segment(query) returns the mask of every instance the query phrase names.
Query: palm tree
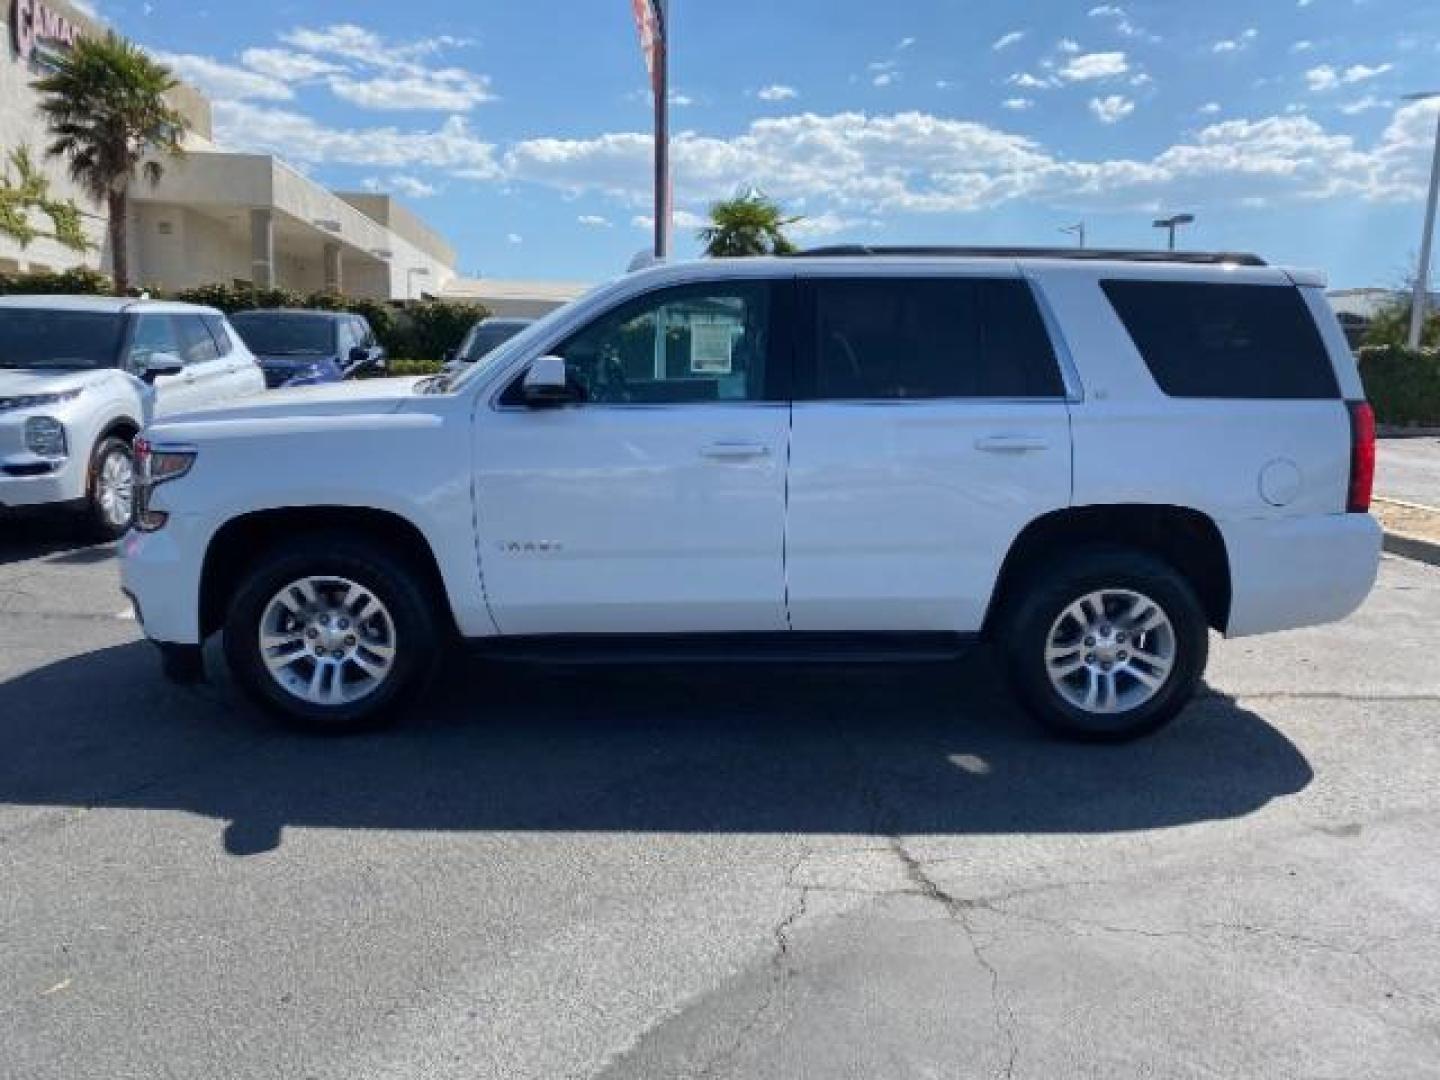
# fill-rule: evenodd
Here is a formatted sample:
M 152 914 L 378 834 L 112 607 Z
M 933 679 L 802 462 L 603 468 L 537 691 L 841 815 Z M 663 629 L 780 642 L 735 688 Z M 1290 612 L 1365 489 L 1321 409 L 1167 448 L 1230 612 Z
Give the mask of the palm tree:
M 103 36 L 81 37 L 71 49 L 55 57 L 53 72 L 33 83 L 54 140 L 48 148 L 49 156 L 68 158 L 70 177 L 108 211 L 108 236 L 116 294 L 124 295 L 129 287 L 127 220 L 131 187 L 140 173 L 153 187 L 163 175 L 163 163 L 151 154 L 179 157 L 186 120 L 166 100 L 167 93 L 178 84 L 167 68 L 157 63 L 136 46 L 110 31 Z
M 778 203 L 753 189 L 712 205 L 710 209 L 711 224 L 699 230 L 697 236 L 705 246 L 705 254 L 712 257 L 733 257 L 775 254 L 780 255 L 793 253 L 796 248 L 783 233 L 784 229 L 802 220 L 798 217 L 786 217 Z

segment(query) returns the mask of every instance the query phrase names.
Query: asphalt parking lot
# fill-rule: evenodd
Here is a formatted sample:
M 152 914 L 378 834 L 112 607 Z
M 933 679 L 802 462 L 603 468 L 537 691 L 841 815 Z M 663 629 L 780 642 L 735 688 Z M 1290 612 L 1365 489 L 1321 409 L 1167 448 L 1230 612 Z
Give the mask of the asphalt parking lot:
M 337 742 L 287 735 L 242 705 L 222 678 L 192 690 L 169 687 L 123 607 L 110 554 L 28 531 L 0 542 L 0 1076 L 15 1077 L 559 1078 L 564 1077 L 1440 1077 L 1440 667 L 1434 663 L 1440 570 L 1387 557 L 1372 601 L 1345 625 L 1216 645 L 1209 689 L 1174 729 L 1132 747 L 1082 748 L 1046 740 L 1008 702 L 983 654 L 955 667 L 573 671 L 455 664 L 413 725 L 393 733 Z

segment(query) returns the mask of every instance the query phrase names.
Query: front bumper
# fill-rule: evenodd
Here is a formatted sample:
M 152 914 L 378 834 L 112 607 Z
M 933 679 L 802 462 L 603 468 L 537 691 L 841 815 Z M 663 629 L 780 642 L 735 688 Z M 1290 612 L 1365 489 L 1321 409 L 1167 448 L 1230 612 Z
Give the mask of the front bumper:
M 1373 587 L 1378 571 L 1383 533 L 1378 523 L 1369 514 L 1337 514 L 1294 518 L 1233 521 L 1219 524 L 1230 559 L 1233 601 L 1226 636 L 1238 637 L 1335 622 L 1349 615 L 1362 604 Z
M 71 457 L 44 471 L 38 471 L 40 460 L 30 455 L 0 458 L 0 509 L 24 508 L 76 502 L 85 498 L 87 477 L 84 464 Z M 12 475 L 6 468 L 14 468 L 20 475 Z

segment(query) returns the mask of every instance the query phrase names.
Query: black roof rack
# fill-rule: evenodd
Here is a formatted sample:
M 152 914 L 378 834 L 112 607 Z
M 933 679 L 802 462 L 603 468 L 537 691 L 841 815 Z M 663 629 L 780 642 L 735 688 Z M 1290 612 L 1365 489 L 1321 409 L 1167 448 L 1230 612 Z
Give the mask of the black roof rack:
M 1213 265 L 1267 266 L 1266 261 L 1251 253 L 1076 248 L 953 246 L 875 246 L 856 244 L 845 244 L 813 248 L 794 253 L 793 257 L 877 256 L 1003 258 L 1037 258 L 1091 261 L 1095 260 Z

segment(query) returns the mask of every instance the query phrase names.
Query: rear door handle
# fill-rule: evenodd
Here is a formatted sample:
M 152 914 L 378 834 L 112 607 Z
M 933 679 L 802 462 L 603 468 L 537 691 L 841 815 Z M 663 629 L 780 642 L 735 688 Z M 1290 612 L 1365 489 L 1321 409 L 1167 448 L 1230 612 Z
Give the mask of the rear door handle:
M 761 444 L 734 442 L 716 442 L 702 448 L 700 452 L 703 457 L 716 460 L 735 460 L 769 456 L 770 451 L 768 446 Z
M 1039 451 L 1049 448 L 1049 441 L 1043 437 L 1024 435 L 992 435 L 979 438 L 974 443 L 976 449 L 989 452 L 1004 453 Z

